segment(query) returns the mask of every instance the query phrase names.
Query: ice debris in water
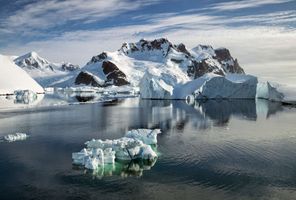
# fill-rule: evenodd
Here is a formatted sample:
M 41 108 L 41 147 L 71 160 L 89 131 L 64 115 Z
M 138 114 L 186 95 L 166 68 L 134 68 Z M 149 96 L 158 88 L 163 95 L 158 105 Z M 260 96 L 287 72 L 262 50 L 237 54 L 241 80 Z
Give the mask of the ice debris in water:
M 138 129 L 136 130 L 132 130 L 127 132 L 125 137 L 113 140 L 106 140 L 104 141 L 99 139 L 97 140 L 93 139 L 85 143 L 87 147 L 81 150 L 80 152 L 72 153 L 73 164 L 83 165 L 87 169 L 95 170 L 102 166 L 105 164 L 115 164 L 115 159 L 125 161 L 129 161 L 139 159 L 150 161 L 154 161 L 157 157 L 157 153 L 152 149 L 151 145 L 157 144 L 157 136 L 160 132 L 159 128 L 154 130 L 148 129 Z
M 33 102 L 37 99 L 37 93 L 33 92 L 35 91 L 27 90 L 16 90 L 15 92 L 14 90 L 15 99 L 15 103 L 18 103 L 29 104 Z
M 16 134 L 11 134 L 4 136 L 4 139 L 9 142 L 20 141 L 18 140 L 23 140 L 27 139 L 28 135 L 25 133 L 14 133 Z

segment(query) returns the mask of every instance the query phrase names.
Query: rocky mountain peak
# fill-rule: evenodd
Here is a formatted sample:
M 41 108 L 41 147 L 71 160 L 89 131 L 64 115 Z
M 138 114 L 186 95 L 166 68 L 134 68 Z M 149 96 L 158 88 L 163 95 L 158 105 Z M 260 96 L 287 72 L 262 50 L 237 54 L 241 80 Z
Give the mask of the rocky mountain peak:
M 87 65 L 92 63 L 101 62 L 105 60 L 105 58 L 106 60 L 108 56 L 107 52 L 102 52 L 102 53 L 96 56 L 93 56 L 91 59 L 87 64 Z
M 148 40 L 142 39 L 139 41 L 135 43 L 123 43 L 122 47 L 118 50 L 124 53 L 126 55 L 130 55 L 134 53 L 144 53 L 153 51 L 156 52 L 161 53 L 161 56 L 165 57 L 168 53 L 171 47 L 173 47 L 172 43 L 165 38 L 161 38 L 153 40 Z
M 63 71 L 74 71 L 80 69 L 79 65 L 75 65 L 71 63 L 62 63 L 61 68 Z
M 160 70 L 177 70 L 179 74 L 189 79 L 195 79 L 209 73 L 223 76 L 229 73 L 236 73 L 243 74 L 244 70 L 239 65 L 237 60 L 232 57 L 228 49 L 224 48 L 215 49 L 209 45 L 199 45 L 189 51 L 183 43 L 175 45 L 165 38 L 158 38 L 160 39 L 150 40 L 142 39 L 137 42 L 131 43 L 123 43 L 121 48 L 115 52 L 103 52 L 97 56 L 93 56 L 91 59 L 83 69 L 93 74 L 81 74 L 82 80 L 77 82 L 82 84 L 84 79 L 86 85 L 90 84 L 90 77 L 93 76 L 92 80 L 96 80 L 96 77 L 105 82 L 100 84 L 103 87 L 110 85 L 121 86 L 131 84 L 138 84 L 141 78 L 140 76 L 148 69 L 154 66 Z
M 27 72 L 29 72 L 33 69 L 37 69 L 44 72 L 48 72 L 50 73 L 58 71 L 74 71 L 80 68 L 79 67 L 79 66 L 67 62 L 59 63 L 52 63 L 38 55 L 39 54 L 33 51 L 21 56 L 20 56 L 14 59 L 14 63 L 20 67 L 24 68 Z
M 53 70 L 53 68 L 47 60 L 39 56 L 36 52 L 33 51 L 19 57 L 14 60 L 15 64 L 23 68 L 34 69 L 34 68 L 39 69 L 43 69 L 48 68 L 52 70 Z
M 226 71 L 230 73 L 236 73 L 243 74 L 245 73 L 243 69 L 244 68 L 241 68 L 237 60 L 232 57 L 229 50 L 225 48 L 217 48 L 219 49 L 215 49 L 215 52 L 216 58 L 222 65 L 225 70 Z

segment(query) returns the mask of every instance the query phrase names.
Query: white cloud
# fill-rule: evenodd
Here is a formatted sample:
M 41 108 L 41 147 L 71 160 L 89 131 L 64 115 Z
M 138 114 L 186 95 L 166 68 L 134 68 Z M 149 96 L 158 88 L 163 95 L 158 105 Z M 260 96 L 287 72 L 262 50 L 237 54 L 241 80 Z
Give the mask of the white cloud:
M 269 25 L 276 24 L 281 25 L 279 24 L 285 23 L 296 22 L 296 12 L 295 10 L 292 10 L 288 11 L 281 11 L 265 14 L 261 14 L 246 16 L 239 17 L 235 17 L 231 19 L 228 20 L 228 22 L 250 22 L 258 24 L 258 23 L 269 24 Z
M 244 0 L 242 1 L 234 1 L 217 3 L 210 6 L 211 9 L 225 11 L 230 10 L 234 10 L 248 8 L 252 8 L 270 4 L 279 4 L 289 2 L 294 0 Z
M 160 0 L 136 0 L 132 1 L 126 0 L 76 0 L 66 1 L 50 0 L 45 1 L 40 1 L 26 5 L 26 6 L 12 14 L 6 18 L 0 19 L 0 25 L 3 31 L 28 32 L 27 34 L 30 34 L 30 32 L 36 33 L 36 31 L 46 30 L 47 29 L 62 25 L 68 22 L 74 22 L 80 20 L 84 23 L 88 23 L 105 19 L 109 17 L 115 16 L 125 12 L 135 10 L 141 7 L 157 3 Z

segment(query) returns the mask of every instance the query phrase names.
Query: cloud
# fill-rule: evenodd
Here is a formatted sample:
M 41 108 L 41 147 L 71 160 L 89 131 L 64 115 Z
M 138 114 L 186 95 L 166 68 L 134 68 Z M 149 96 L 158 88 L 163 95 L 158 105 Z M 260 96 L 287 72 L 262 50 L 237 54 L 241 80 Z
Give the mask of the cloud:
M 287 23 L 296 22 L 296 11 L 294 10 L 290 10 L 292 11 L 280 11 L 271 13 L 263 14 L 252 15 L 248 16 L 236 17 L 233 18 L 228 20 L 228 22 L 231 22 L 232 21 L 236 23 L 241 22 L 247 22 L 267 24 L 271 25 L 273 24 L 282 25 L 285 23 Z
M 38 32 L 66 24 L 66 23 L 79 21 L 79 23 L 90 23 L 98 21 L 130 11 L 135 10 L 141 7 L 151 5 L 159 2 L 159 0 L 136 0 L 132 1 L 128 0 L 76 0 L 67 1 L 51 0 L 44 1 L 39 1 L 32 3 L 26 5 L 9 16 L 0 20 L 0 30 L 7 32 L 9 31 L 22 32 L 28 34 Z
M 241 1 L 234 1 L 217 3 L 210 6 L 211 9 L 223 11 L 227 11 L 240 9 L 251 8 L 257 7 L 270 4 L 278 4 L 285 3 L 293 1 L 294 0 L 258 0 L 245 0 Z

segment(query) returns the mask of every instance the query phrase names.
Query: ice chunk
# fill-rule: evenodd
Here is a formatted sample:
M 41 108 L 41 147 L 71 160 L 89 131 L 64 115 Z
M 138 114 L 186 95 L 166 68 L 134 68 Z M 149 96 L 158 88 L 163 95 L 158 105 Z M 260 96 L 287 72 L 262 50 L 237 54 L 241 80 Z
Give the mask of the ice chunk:
M 125 137 L 113 140 L 106 140 L 104 141 L 99 139 L 97 140 L 93 139 L 85 143 L 87 147 L 76 153 L 72 153 L 73 164 L 83 165 L 86 169 L 96 169 L 101 166 L 104 166 L 104 164 L 114 164 L 116 160 L 128 161 L 140 159 L 145 160 L 151 162 L 157 158 L 157 153 L 152 149 L 150 145 L 157 144 L 157 136 L 161 131 L 158 129 L 153 130 L 149 129 L 139 129 L 133 130 L 127 132 Z
M 147 129 L 135 129 L 137 130 L 132 130 L 127 132 L 126 137 L 131 138 L 137 139 L 140 140 L 146 144 L 150 145 L 155 144 L 157 144 L 157 136 L 160 132 L 161 133 L 160 129 L 153 129 L 155 130 Z
M 16 134 L 11 134 L 4 136 L 4 139 L 9 142 L 11 142 L 23 140 L 27 139 L 28 135 L 25 133 L 14 133 Z
M 284 96 L 285 95 L 279 92 L 278 92 L 276 88 L 272 86 L 271 85 L 269 82 L 261 82 L 257 84 L 257 89 L 256 98 L 265 99 L 273 101 L 279 101 L 279 102 L 283 100 Z

